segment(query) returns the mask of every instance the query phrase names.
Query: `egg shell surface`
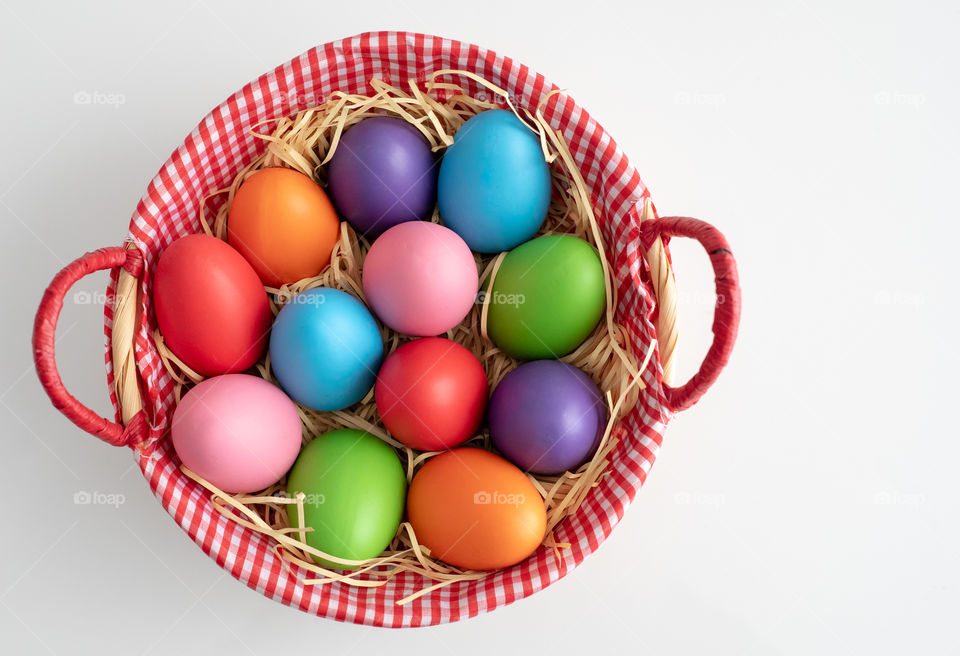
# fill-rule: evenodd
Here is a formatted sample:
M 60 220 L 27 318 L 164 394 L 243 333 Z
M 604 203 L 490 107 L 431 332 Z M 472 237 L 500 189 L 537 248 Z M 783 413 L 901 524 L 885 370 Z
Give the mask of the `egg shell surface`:
M 408 517 L 420 543 L 429 548 L 433 556 L 457 567 L 481 570 L 492 570 L 513 565 L 523 560 L 535 551 L 543 539 L 546 528 L 546 512 L 542 498 L 530 480 L 516 467 L 496 454 L 477 448 L 463 447 L 442 453 L 427 460 L 412 480 L 407 499 Z
M 240 372 L 249 368 L 262 356 L 273 317 L 265 290 L 257 275 L 244 258 L 226 242 L 204 234 L 193 234 L 178 239 L 163 251 L 155 268 L 152 292 L 157 322 L 165 343 L 185 364 L 203 376 Z
M 358 231 L 373 238 L 398 223 L 429 218 L 435 206 L 438 160 L 425 136 L 415 127 L 403 119 L 383 116 L 374 116 L 362 120 L 344 132 L 328 165 L 328 178 L 330 194 L 340 215 Z
M 363 263 L 362 282 L 365 295 L 376 315 L 386 324 L 398 332 L 413 336 L 434 336 L 449 330 L 465 318 L 475 302 L 479 281 L 476 263 L 470 250 L 461 238 L 450 229 L 434 223 L 419 221 L 399 224 L 389 229 L 374 241 Z
M 301 424 L 295 405 L 280 389 L 262 378 L 244 374 L 229 374 L 204 379 L 185 394 L 173 413 L 171 435 L 173 446 L 184 465 L 223 491 L 231 493 L 253 493 L 273 485 L 285 475 L 297 457 L 301 444 Z
M 307 544 L 329 555 L 344 559 L 361 560 L 378 556 L 388 545 L 396 533 L 403 514 L 407 484 L 404 469 L 396 453 L 388 444 L 365 432 L 351 429 L 339 429 L 317 437 L 304 447 L 288 476 L 287 493 L 292 498 L 304 492 L 304 525 L 314 530 L 305 534 Z M 339 564 L 312 554 L 313 559 L 321 565 L 338 569 L 350 569 L 349 565 Z M 299 519 L 296 511 L 288 513 L 292 527 L 300 527 Z
M 323 189 L 310 177 L 292 169 L 272 167 L 259 170 L 246 179 L 238 189 L 229 210 L 227 227 L 229 243 L 241 253 L 257 273 L 263 284 L 274 288 L 319 274 L 329 262 L 333 248 L 339 238 L 340 222 L 332 204 Z
M 376 404 L 383 423 L 392 436 L 409 447 L 423 451 L 435 451 L 457 446 L 475 434 L 483 418 L 488 396 L 487 378 L 480 361 L 467 348 L 446 338 L 428 337 L 405 343 L 388 355 L 379 372 L 375 390 Z
M 271 332 L 270 345 L 270 358 L 272 370 L 284 391 L 300 404 L 318 411 L 339 410 L 360 401 L 372 387 L 383 358 L 383 344 L 378 325 L 364 304 L 348 293 L 336 289 L 320 287 L 307 290 L 293 297 L 279 312 Z
M 540 360 L 523 364 L 505 375 L 491 395 L 489 416 L 490 434 L 494 445 L 500 453 L 523 470 L 534 473 L 552 475 L 574 470 L 592 456 L 596 450 L 605 428 L 606 410 L 602 394 L 590 377 L 572 365 L 554 360 Z
M 491 253 L 508 250 L 532 238 L 542 225 L 547 215 L 551 196 L 551 176 L 537 135 L 510 110 L 487 110 L 467 120 L 455 134 L 453 143 L 444 152 L 438 180 L 438 208 L 444 224 L 459 234 L 474 252 Z
M 605 310 L 606 296 L 603 268 L 597 251 L 587 242 L 572 235 L 563 234 L 542 236 L 520 245 L 505 256 L 495 276 L 488 312 L 488 334 L 495 344 L 512 357 L 522 360 L 553 359 L 569 354 L 587 338 L 599 322 Z

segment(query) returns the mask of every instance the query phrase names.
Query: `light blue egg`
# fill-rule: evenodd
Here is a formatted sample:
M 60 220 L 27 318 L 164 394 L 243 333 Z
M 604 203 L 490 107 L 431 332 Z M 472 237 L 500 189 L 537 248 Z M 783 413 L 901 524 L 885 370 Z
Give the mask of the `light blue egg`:
M 339 410 L 360 401 L 372 387 L 383 358 L 383 343 L 375 319 L 361 302 L 346 292 L 330 288 L 314 288 L 297 295 L 281 309 L 271 331 L 269 352 L 272 370 L 284 391 L 297 402 L 309 408 L 320 411 Z
M 537 135 L 508 110 L 489 110 L 472 117 L 455 134 L 453 144 L 447 148 L 442 160 L 438 182 L 438 199 L 439 211 L 445 225 L 460 235 L 473 251 L 488 253 L 509 250 L 532 238 L 542 225 L 549 207 L 551 192 L 550 173 Z

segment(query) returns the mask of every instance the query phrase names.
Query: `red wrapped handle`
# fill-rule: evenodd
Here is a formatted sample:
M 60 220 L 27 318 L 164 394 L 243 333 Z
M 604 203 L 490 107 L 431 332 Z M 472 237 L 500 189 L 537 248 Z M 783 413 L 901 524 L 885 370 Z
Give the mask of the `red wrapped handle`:
M 115 446 L 133 445 L 143 440 L 147 433 L 147 424 L 143 410 L 134 416 L 126 427 L 101 417 L 84 405 L 67 391 L 56 367 L 55 352 L 56 327 L 67 292 L 80 279 L 93 272 L 121 267 L 136 278 L 143 272 L 143 255 L 136 248 L 109 247 L 90 252 L 69 264 L 54 277 L 45 292 L 36 315 L 33 334 L 33 347 L 35 367 L 40 381 L 56 408 L 80 428 Z
M 663 387 L 668 407 L 674 411 L 684 410 L 694 405 L 713 384 L 728 361 L 734 345 L 738 329 L 741 309 L 741 296 L 736 263 L 726 238 L 713 226 L 703 221 L 687 217 L 662 217 L 641 223 L 641 239 L 647 250 L 657 237 L 685 237 L 695 239 L 705 248 L 711 260 L 715 275 L 717 300 L 713 325 L 714 340 L 700 368 L 684 385 L 675 388 L 667 385 Z

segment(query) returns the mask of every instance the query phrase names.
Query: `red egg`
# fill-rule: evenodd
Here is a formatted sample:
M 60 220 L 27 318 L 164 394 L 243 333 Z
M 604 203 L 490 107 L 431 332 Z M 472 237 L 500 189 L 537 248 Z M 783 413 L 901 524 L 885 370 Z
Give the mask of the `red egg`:
M 241 372 L 252 366 L 262 356 L 273 317 L 265 290 L 257 274 L 240 254 L 225 242 L 207 235 L 193 234 L 175 241 L 161 255 L 154 274 L 153 299 L 157 322 L 166 344 L 179 359 L 196 372 L 204 376 Z
M 406 343 L 389 355 L 380 369 L 375 390 L 375 398 L 378 410 L 386 428 L 394 437 L 409 447 L 424 451 L 443 450 L 460 444 L 475 434 L 482 420 L 488 399 L 487 379 L 481 363 L 468 349 L 448 339 L 437 337 L 428 337 Z

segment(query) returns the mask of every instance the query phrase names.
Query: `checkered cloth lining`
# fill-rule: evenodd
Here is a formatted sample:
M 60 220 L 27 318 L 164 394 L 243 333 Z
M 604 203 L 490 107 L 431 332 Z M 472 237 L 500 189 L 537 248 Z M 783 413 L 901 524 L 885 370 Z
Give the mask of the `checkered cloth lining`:
M 375 77 L 403 87 L 411 77 L 422 83 L 434 70 L 457 69 L 472 71 L 509 92 L 513 101 L 532 110 L 555 86 L 525 66 L 483 48 L 433 36 L 400 32 L 366 33 L 317 47 L 255 80 L 212 111 L 162 166 L 132 216 L 128 234 L 145 256 L 142 315 L 136 338 L 136 352 L 151 421 L 150 441 L 134 454 L 146 480 L 165 509 L 200 548 L 233 576 L 268 597 L 313 614 L 356 623 L 392 627 L 411 627 L 451 622 L 483 613 L 527 596 L 557 581 L 597 549 L 621 518 L 654 463 L 670 413 L 664 403 L 657 357 L 643 374 L 647 386 L 636 408 L 618 425 L 619 444 L 612 455 L 612 468 L 577 511 L 558 526 L 557 541 L 572 543 L 556 557 L 553 551 L 542 547 L 521 563 L 476 581 L 453 584 L 399 607 L 395 602 L 431 583 L 414 574 L 400 574 L 382 587 L 360 588 L 333 583 L 319 586 L 301 585 L 296 572 L 282 566 L 270 540 L 228 521 L 215 510 L 206 492 L 179 472 L 179 461 L 166 435 L 174 403 L 174 382 L 164 369 L 150 336 L 155 326 L 150 293 L 151 273 L 160 253 L 179 236 L 200 231 L 198 215 L 200 201 L 213 191 L 227 186 L 241 167 L 263 151 L 265 143 L 249 134 L 259 122 L 298 111 L 322 101 L 334 90 L 356 93 L 370 92 L 368 81 Z M 563 92 L 550 99 L 543 111 L 551 125 L 561 130 L 584 177 L 609 250 L 619 297 L 616 320 L 628 328 L 638 352 L 644 353 L 656 334 L 650 319 L 655 310 L 641 254 L 638 225 L 642 199 L 649 194 L 628 159 L 602 127 Z M 119 420 L 110 352 L 112 309 L 107 306 L 105 320 L 107 385 Z M 475 98 L 490 94 L 475 83 L 459 80 Z M 214 212 L 223 199 L 217 198 L 208 203 Z M 117 285 L 115 272 L 109 292 Z

